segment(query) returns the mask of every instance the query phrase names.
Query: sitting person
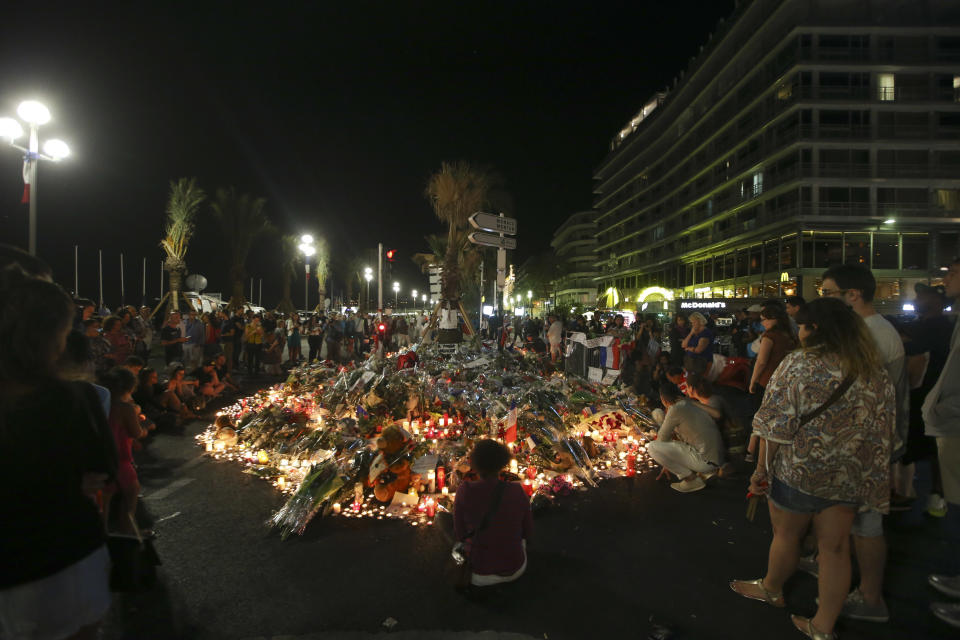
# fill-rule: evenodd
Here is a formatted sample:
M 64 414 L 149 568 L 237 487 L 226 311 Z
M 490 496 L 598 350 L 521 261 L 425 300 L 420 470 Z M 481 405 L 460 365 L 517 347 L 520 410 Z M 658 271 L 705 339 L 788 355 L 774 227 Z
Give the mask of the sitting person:
M 471 468 L 479 474 L 480 480 L 462 483 L 456 493 L 454 508 L 454 528 L 457 540 L 464 543 L 464 552 L 469 558 L 473 570 L 471 585 L 486 586 L 515 580 L 525 573 L 527 563 L 526 544 L 532 534 L 533 523 L 529 499 L 519 483 L 500 481 L 499 474 L 510 462 L 511 454 L 503 445 L 493 440 L 485 439 L 477 443 L 470 456 Z
M 159 382 L 158 372 L 151 367 L 144 367 L 139 374 L 137 387 L 133 394 L 133 399 L 141 408 L 145 416 L 155 423 L 159 429 L 176 426 L 180 412 L 168 409 L 161 403 L 161 397 L 164 391 Z
M 219 381 L 227 388 L 234 392 L 239 391 L 239 387 L 232 378 L 230 374 L 229 368 L 226 355 L 220 352 L 214 359 L 214 370 Z
M 680 477 L 680 481 L 670 485 L 678 492 L 692 492 L 705 488 L 704 478 L 712 477 L 724 463 L 724 450 L 721 435 L 713 419 L 708 413 L 695 406 L 685 398 L 675 384 L 663 384 L 660 390 L 661 401 L 667 411 L 655 440 L 646 445 L 649 455 L 666 470 Z
M 215 370 L 215 363 L 212 359 L 205 362 L 197 369 L 191 375 L 197 379 L 197 392 L 203 397 L 208 399 L 218 396 L 225 389 L 225 384 L 219 381 L 218 377 Z
M 184 366 L 176 362 L 172 369 L 170 378 L 166 385 L 165 393 L 161 396 L 161 401 L 165 407 L 179 411 L 182 418 L 194 419 L 198 417 L 194 412 L 202 403 L 201 398 L 196 394 L 197 380 L 187 380 Z

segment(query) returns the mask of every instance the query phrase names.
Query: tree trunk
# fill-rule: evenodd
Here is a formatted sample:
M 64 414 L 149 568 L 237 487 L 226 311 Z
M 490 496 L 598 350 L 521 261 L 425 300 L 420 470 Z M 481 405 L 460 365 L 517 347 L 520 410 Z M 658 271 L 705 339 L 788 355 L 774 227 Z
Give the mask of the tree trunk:
M 277 307 L 281 312 L 289 314 L 295 311 L 295 308 L 291 298 L 291 278 L 288 273 L 283 279 L 282 298 Z
M 168 257 L 165 261 L 164 266 L 169 275 L 169 292 L 170 296 L 169 303 L 169 311 L 180 311 L 181 292 L 183 287 L 183 282 L 186 271 L 186 266 L 183 261 Z
M 232 283 L 232 294 L 228 306 L 228 310 L 236 310 L 243 311 L 246 300 L 244 293 L 244 286 L 246 273 L 242 265 L 238 268 L 235 264 L 230 270 L 230 274 Z

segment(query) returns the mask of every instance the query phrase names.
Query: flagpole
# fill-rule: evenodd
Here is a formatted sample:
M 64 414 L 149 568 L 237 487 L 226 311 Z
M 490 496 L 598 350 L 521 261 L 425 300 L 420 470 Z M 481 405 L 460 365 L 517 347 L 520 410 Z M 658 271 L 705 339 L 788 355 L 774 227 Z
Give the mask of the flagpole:
M 25 190 L 28 199 L 29 215 L 28 231 L 29 253 L 33 256 L 37 256 L 37 167 L 39 156 L 38 129 L 37 125 L 30 123 L 29 150 L 28 154 L 29 160 L 28 172 L 30 181 Z
M 146 279 L 147 261 L 145 257 L 143 258 L 142 279 L 143 280 L 142 287 L 142 299 L 141 304 L 146 304 Z
M 125 294 L 124 271 L 124 265 L 123 254 L 121 251 L 120 256 L 120 277 L 121 299 L 121 306 L 125 306 Z
M 98 313 L 103 307 L 103 293 L 102 270 L 102 250 L 98 250 L 98 262 L 99 284 L 99 304 Z
M 79 298 L 78 285 L 78 245 L 75 245 L 74 248 L 75 249 L 74 254 L 74 296 Z
M 259 281 L 259 293 L 258 306 L 262 306 L 262 278 L 260 278 Z

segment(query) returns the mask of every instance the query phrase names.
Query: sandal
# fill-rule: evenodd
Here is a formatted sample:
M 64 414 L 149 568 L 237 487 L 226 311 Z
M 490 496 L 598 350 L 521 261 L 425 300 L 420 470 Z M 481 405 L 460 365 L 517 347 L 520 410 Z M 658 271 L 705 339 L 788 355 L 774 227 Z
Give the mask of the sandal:
M 795 615 L 791 615 L 791 620 L 796 628 L 812 640 L 836 640 L 837 636 L 835 633 L 825 633 L 815 628 L 811 619 Z
M 736 593 L 746 598 L 765 602 L 774 607 L 781 608 L 785 607 L 783 592 L 775 593 L 766 589 L 763 584 L 763 578 L 752 580 L 734 580 L 729 583 L 731 589 Z M 753 595 L 742 590 L 743 587 L 757 587 L 761 594 Z

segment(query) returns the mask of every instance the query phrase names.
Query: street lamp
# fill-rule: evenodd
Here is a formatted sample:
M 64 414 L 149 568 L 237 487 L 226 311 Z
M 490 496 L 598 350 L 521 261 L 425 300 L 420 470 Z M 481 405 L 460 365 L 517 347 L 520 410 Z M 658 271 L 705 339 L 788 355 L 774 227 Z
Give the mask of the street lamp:
M 412 303 L 414 308 L 416 308 L 416 305 L 418 293 L 416 289 L 412 289 Z
M 309 285 L 310 269 L 309 258 L 316 253 L 316 249 L 313 245 L 313 237 L 309 234 L 303 234 L 300 239 L 301 243 L 298 248 L 304 254 L 305 268 L 305 301 L 304 310 L 309 310 Z
M 370 283 L 373 277 L 372 271 L 372 267 L 364 267 L 364 277 L 366 281 L 367 285 L 366 295 L 365 300 L 365 306 L 369 307 L 369 295 Z
M 0 138 L 6 139 L 10 145 L 24 153 L 24 161 L 23 176 L 25 185 L 22 202 L 29 203 L 28 250 L 31 255 L 36 255 L 37 215 L 36 211 L 37 195 L 37 164 L 40 159 L 58 161 L 70 155 L 70 149 L 66 143 L 57 139 L 47 140 L 43 146 L 43 153 L 40 153 L 38 130 L 40 126 L 49 122 L 51 118 L 49 110 L 42 104 L 36 101 L 24 101 L 17 107 L 17 115 L 28 125 L 29 131 L 28 147 L 17 145 L 14 141 L 24 134 L 23 128 L 17 120 L 12 118 L 0 118 Z
M 400 285 L 399 282 L 394 282 L 392 288 L 395 294 L 395 303 L 394 307 L 396 308 L 399 306 L 398 303 L 398 293 L 400 289 Z

